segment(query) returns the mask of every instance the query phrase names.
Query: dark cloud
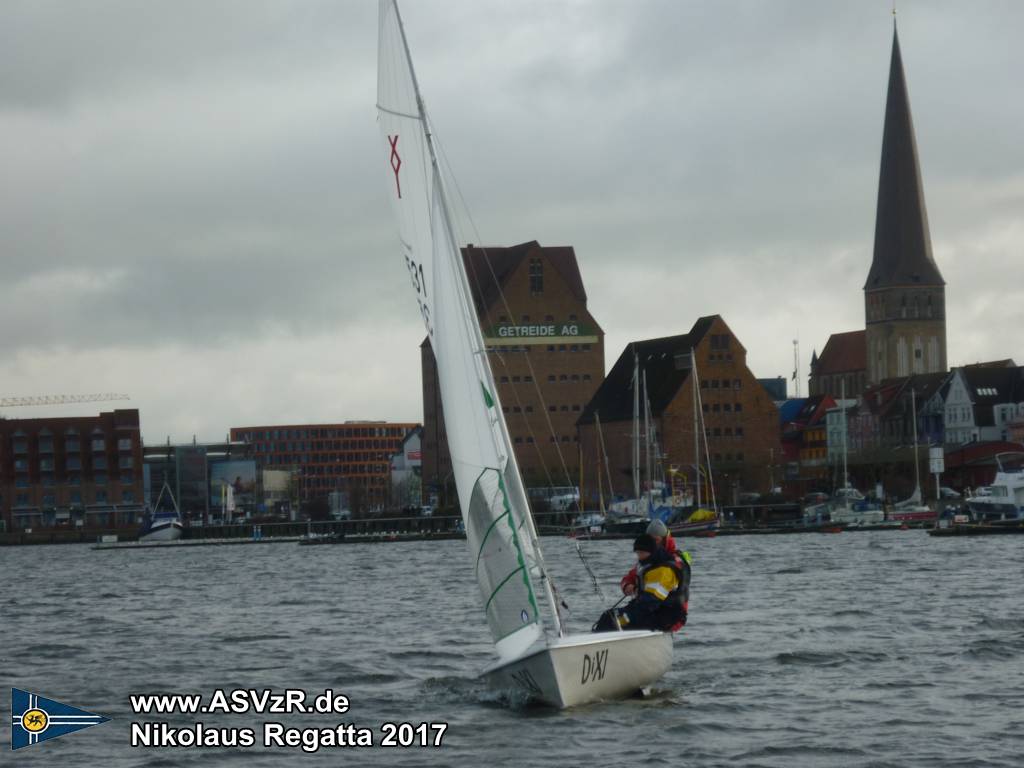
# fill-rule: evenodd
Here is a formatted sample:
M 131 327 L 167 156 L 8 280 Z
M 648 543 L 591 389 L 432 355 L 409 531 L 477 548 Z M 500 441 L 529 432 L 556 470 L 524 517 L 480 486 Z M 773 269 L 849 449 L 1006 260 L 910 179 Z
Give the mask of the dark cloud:
M 218 438 L 233 423 L 282 419 L 417 418 L 419 327 L 397 257 L 375 120 L 376 8 L 372 2 L 41 2 L 0 3 L 0 328 L 0 389 L 6 394 L 128 388 L 142 398 L 144 429 L 185 438 L 196 431 Z M 529 2 L 408 2 L 402 8 L 427 104 L 476 225 L 463 219 L 466 240 L 504 245 L 531 239 L 577 247 L 594 313 L 607 331 L 610 359 L 632 338 L 685 331 L 700 313 L 721 312 L 740 337 L 758 375 L 789 374 L 794 336 L 800 336 L 804 361 L 831 333 L 859 327 L 863 316 L 861 288 L 870 259 L 881 134 L 892 27 L 885 3 Z M 1010 356 L 1024 359 L 1019 343 L 988 332 L 1021 321 L 1014 284 L 1001 277 L 1023 250 L 1019 214 L 1024 198 L 1024 100 L 1018 99 L 1024 7 L 1014 2 L 900 4 L 900 33 L 937 260 L 949 283 L 951 362 Z M 160 351 L 196 373 L 169 390 L 162 379 Z M 263 386 L 275 359 L 289 369 L 275 384 Z M 389 356 L 374 356 L 373 335 L 388 339 Z M 237 385 L 217 389 L 207 385 L 226 376 Z

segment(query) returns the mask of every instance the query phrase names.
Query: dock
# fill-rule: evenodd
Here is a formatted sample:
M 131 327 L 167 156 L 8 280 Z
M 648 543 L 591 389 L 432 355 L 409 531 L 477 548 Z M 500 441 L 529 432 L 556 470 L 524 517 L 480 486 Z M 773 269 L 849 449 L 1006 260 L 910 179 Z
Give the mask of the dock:
M 1004 535 L 1015 534 L 1024 534 L 1024 526 L 1020 525 L 969 524 L 960 523 L 928 530 L 929 535 L 939 537 L 962 536 Z

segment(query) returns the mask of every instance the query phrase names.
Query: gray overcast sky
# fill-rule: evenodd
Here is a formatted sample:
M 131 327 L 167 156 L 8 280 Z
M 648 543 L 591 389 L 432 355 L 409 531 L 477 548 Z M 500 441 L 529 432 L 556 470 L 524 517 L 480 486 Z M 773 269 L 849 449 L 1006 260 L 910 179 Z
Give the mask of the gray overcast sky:
M 232 425 L 422 418 L 418 346 L 424 333 L 400 258 L 386 193 L 390 178 L 375 124 L 376 3 L 328 0 L 3 1 L 0 14 L 0 396 L 124 390 L 131 403 L 7 409 L 7 417 L 94 413 L 113 404 L 139 408 L 147 442 L 220 439 Z M 756 376 L 790 375 L 794 337 L 801 343 L 801 374 L 830 333 L 863 328 L 863 287 L 871 257 L 881 134 L 892 34 L 890 2 L 636 1 L 601 2 L 420 0 L 402 5 L 412 52 L 431 115 L 480 234 L 477 243 L 573 245 L 581 263 L 591 311 L 606 330 L 607 367 L 631 339 L 686 332 L 700 314 L 721 313 L 748 351 Z M 899 7 L 899 30 L 919 148 L 935 257 L 947 281 L 950 364 L 1009 357 L 1024 363 L 1024 282 L 1016 271 L 1024 254 L 1024 45 L 1024 2 L 904 2 Z

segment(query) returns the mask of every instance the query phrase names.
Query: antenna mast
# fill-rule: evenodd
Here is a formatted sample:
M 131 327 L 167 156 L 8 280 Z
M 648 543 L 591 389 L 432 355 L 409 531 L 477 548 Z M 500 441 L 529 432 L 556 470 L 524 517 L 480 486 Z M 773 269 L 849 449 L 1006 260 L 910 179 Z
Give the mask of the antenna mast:
M 793 339 L 794 357 L 794 366 L 792 378 L 795 384 L 795 398 L 801 398 L 801 388 L 799 374 L 799 339 Z

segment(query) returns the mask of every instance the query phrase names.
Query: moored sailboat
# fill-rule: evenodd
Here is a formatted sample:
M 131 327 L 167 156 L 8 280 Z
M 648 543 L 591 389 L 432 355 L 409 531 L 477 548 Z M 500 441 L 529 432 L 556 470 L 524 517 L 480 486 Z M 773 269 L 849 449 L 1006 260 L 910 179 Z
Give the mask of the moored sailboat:
M 162 541 L 173 541 L 182 537 L 183 527 L 180 511 L 168 484 L 165 482 L 152 509 L 147 510 L 138 533 L 138 540 L 147 542 Z M 170 510 L 161 508 L 161 504 L 165 491 L 172 506 Z
M 379 0 L 378 110 L 392 203 L 398 222 L 403 256 L 434 353 L 449 447 L 470 556 L 498 660 L 483 673 L 493 687 L 519 689 L 535 700 L 561 708 L 600 699 L 625 697 L 650 685 L 670 668 L 672 655 L 672 634 L 647 631 L 626 631 L 600 634 L 569 634 L 559 610 L 560 601 L 543 558 L 525 490 L 504 418 L 455 234 L 450 207 L 396 1 Z

